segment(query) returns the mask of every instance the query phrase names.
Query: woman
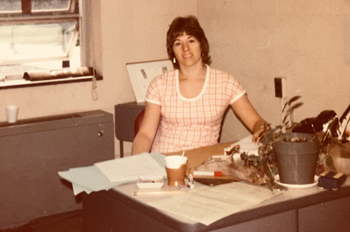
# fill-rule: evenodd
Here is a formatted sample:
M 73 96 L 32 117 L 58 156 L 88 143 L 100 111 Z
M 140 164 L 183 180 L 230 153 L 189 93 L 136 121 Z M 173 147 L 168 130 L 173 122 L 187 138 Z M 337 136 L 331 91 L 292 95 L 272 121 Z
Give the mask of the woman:
M 157 152 L 164 153 L 185 150 L 217 144 L 220 132 L 221 125 L 225 111 L 229 105 L 246 126 L 253 134 L 253 140 L 256 141 L 262 131 L 265 122 L 254 109 L 247 97 L 244 89 L 236 79 L 228 73 L 213 69 L 209 67 L 211 60 L 209 54 L 209 45 L 206 37 L 196 17 L 190 16 L 175 18 L 167 33 L 167 52 L 174 65 L 174 70 L 157 77 L 152 80 L 146 94 L 146 105 L 144 119 L 132 146 L 132 154 L 138 154 L 144 152 Z

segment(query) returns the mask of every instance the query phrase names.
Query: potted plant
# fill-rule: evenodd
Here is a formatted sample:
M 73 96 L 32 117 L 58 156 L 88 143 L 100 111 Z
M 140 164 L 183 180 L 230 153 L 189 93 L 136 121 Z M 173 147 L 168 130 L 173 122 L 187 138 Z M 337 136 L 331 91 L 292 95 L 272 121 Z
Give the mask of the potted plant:
M 320 141 L 317 133 L 300 132 L 296 133 L 294 129 L 299 127 L 300 129 L 303 123 L 295 123 L 293 119 L 293 111 L 302 105 L 302 103 L 295 103 L 301 96 L 297 96 L 290 99 L 283 107 L 282 112 L 285 115 L 282 121 L 282 125 L 279 125 L 272 129 L 269 125 L 265 125 L 263 138 L 258 151 L 259 155 L 262 159 L 265 174 L 270 178 L 270 185 L 272 185 L 276 174 L 279 174 L 280 182 L 288 184 L 309 184 L 314 182 L 315 171 L 320 149 Z
M 258 150 L 259 156 L 252 158 L 260 161 L 255 166 L 261 170 L 269 179 L 267 183 L 269 187 L 273 186 L 276 174 L 280 175 L 280 182 L 288 184 L 308 184 L 314 182 L 314 178 L 316 166 L 320 167 L 319 174 L 324 169 L 344 173 L 350 166 L 350 136 L 346 135 L 345 129 L 350 120 L 350 105 L 339 119 L 334 111 L 330 110 L 322 111 L 317 117 L 305 119 L 298 123 L 294 123 L 293 116 L 294 110 L 303 104 L 295 102 L 301 97 L 296 96 L 287 101 L 281 112 L 285 115 L 282 121 L 282 125 L 279 125 L 272 129 L 270 125 L 266 125 L 262 134 L 262 140 Z M 246 160 L 251 157 L 245 157 Z
M 281 124 L 273 128 L 268 124 L 264 126 L 264 130 L 260 136 L 262 138 L 259 144 L 258 155 L 250 154 L 246 152 L 241 153 L 241 158 L 244 162 L 244 167 L 248 169 L 252 169 L 256 171 L 261 179 L 272 189 L 274 184 L 276 175 L 279 174 L 281 183 L 290 184 L 307 184 L 314 183 L 315 174 L 320 174 L 324 170 L 329 170 L 338 172 L 349 173 L 350 161 L 350 137 L 344 133 L 347 124 L 350 123 L 350 104 L 339 120 L 334 110 L 327 110 L 323 111 L 316 117 L 305 119 L 298 123 L 294 122 L 293 117 L 294 110 L 302 105 L 302 103 L 297 103 L 301 96 L 295 96 L 286 102 L 282 110 L 284 117 Z M 345 168 L 348 172 L 343 172 Z

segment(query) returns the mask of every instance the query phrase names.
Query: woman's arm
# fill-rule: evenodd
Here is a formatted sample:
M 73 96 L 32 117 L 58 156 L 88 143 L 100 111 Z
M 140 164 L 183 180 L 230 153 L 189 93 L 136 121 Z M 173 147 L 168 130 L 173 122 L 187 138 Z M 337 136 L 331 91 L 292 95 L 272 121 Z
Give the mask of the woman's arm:
M 264 129 L 264 125 L 268 123 L 259 115 L 250 102 L 246 94 L 242 95 L 238 100 L 231 104 L 231 106 L 236 115 L 238 116 L 245 125 L 251 132 L 253 135 L 253 141 L 256 142 L 260 140 L 260 136 Z
M 146 102 L 145 112 L 143 120 L 140 128 L 133 142 L 131 155 L 132 154 L 133 155 L 138 154 L 144 152 L 150 152 L 154 138 L 156 134 L 160 118 L 160 112 L 161 106 L 153 103 Z

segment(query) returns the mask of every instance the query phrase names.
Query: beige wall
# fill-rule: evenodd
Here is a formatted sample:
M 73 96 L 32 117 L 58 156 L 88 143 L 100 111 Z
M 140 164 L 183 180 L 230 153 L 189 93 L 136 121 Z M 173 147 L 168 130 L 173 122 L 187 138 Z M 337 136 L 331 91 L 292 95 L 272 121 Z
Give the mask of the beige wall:
M 280 121 L 281 101 L 274 96 L 273 78 L 277 76 L 287 76 L 288 96 L 301 95 L 304 105 L 294 114 L 297 120 L 317 115 L 323 109 L 333 109 L 340 115 L 350 102 L 349 92 L 350 80 L 348 76 L 350 59 L 348 53 L 350 47 L 350 2 L 343 0 L 319 0 L 315 1 L 303 0 L 178 0 L 104 0 L 102 1 L 89 1 L 92 9 L 89 19 L 92 26 L 89 41 L 93 54 L 89 62 L 105 77 L 103 81 L 98 82 L 97 92 L 100 99 L 93 101 L 91 94 L 91 83 L 80 83 L 2 90 L 0 92 L 0 108 L 3 112 L 0 116 L 0 121 L 6 121 L 5 106 L 10 103 L 20 105 L 20 118 L 27 118 L 81 111 L 100 109 L 114 113 L 114 105 L 135 100 L 125 65 L 128 62 L 162 59 L 167 57 L 165 46 L 165 34 L 173 18 L 180 15 L 193 14 L 197 15 L 210 41 L 213 67 L 230 72 L 240 80 L 247 90 L 250 99 L 261 115 L 274 124 Z M 221 141 L 230 141 L 249 134 L 230 111 L 226 118 Z M 131 143 L 126 143 L 125 152 L 130 151 Z M 116 155 L 119 156 L 119 146 L 116 141 Z
M 265 119 L 274 124 L 281 123 L 281 100 L 274 97 L 273 77 L 282 76 L 287 78 L 287 96 L 291 97 L 299 94 L 304 105 L 294 113 L 296 121 L 315 116 L 323 110 L 332 109 L 340 116 L 350 103 L 349 51 L 350 47 L 350 2 L 343 0 L 319 0 L 315 1 L 303 0 L 235 0 L 231 1 L 221 0 L 214 1 L 208 0 L 200 0 L 198 4 L 198 17 L 204 28 L 211 44 L 212 66 L 230 72 L 240 80 L 247 90 L 250 100 Z M 222 137 L 222 141 L 229 141 L 240 138 L 248 133 L 235 118 L 231 112 L 225 120 Z

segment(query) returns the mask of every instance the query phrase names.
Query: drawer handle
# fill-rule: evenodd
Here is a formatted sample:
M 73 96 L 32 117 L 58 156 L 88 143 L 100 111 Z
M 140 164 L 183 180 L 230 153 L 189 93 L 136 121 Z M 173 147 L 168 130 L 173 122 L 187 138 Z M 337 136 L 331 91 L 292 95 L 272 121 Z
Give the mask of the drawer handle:
M 103 137 L 104 133 L 103 131 L 99 131 L 98 134 L 99 137 Z

